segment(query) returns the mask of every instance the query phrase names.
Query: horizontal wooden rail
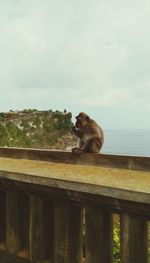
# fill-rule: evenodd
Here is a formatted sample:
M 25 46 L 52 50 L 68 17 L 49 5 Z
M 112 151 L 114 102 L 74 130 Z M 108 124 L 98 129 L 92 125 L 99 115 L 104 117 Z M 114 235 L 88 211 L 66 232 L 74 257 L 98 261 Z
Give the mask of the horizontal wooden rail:
M 147 225 L 150 218 L 150 158 L 121 156 L 114 156 L 99 154 L 77 154 L 61 152 L 53 152 L 44 150 L 5 148 L 0 148 L 0 259 L 5 250 L 10 257 L 11 254 L 15 255 L 26 262 L 43 263 L 113 263 L 113 213 L 118 213 L 120 220 L 120 238 L 121 246 L 120 253 L 121 263 L 148 263 L 148 229 Z M 118 164 L 121 159 L 121 165 Z

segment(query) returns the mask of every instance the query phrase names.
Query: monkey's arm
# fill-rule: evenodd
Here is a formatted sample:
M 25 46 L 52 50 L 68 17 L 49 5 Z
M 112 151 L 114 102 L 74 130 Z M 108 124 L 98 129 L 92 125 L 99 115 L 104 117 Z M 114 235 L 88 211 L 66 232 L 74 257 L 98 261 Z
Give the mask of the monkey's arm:
M 81 138 L 83 134 L 81 131 L 74 126 L 72 128 L 73 133 L 79 138 Z

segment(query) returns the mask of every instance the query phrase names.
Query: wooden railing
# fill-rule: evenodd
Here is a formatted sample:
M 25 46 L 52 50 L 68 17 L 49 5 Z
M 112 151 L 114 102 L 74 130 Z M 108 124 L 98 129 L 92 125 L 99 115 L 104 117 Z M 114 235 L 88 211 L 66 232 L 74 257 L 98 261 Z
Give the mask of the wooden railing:
M 24 258 L 25 262 L 50 263 L 113 263 L 113 215 L 117 213 L 120 220 L 120 241 L 121 245 L 120 254 L 120 263 L 148 263 L 148 223 L 150 215 L 150 158 L 122 156 L 114 156 L 99 154 L 75 154 L 64 152 L 57 152 L 43 150 L 4 148 L 0 148 L 0 257 L 5 251 L 8 256 L 15 255 L 20 259 Z

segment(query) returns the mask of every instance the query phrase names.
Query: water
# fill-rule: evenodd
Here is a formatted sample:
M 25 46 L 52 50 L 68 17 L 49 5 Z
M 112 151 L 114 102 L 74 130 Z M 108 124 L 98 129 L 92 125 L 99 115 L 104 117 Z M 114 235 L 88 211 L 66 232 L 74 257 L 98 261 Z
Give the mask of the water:
M 131 155 L 138 156 L 149 156 L 150 158 L 150 130 L 145 130 L 140 129 L 142 130 L 104 130 L 105 140 L 102 150 L 102 153 L 115 154 Z

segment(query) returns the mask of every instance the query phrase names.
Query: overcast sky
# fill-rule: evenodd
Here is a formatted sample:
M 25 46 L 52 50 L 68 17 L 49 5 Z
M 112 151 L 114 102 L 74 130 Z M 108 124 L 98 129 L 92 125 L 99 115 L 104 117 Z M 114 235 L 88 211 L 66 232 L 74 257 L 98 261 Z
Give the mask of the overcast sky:
M 150 0 L 128 0 L 124 1 L 116 0 L 24 0 L 0 0 L 0 88 L 1 92 L 0 101 L 0 111 L 17 110 L 28 108 L 34 108 L 42 110 L 62 110 L 66 109 L 73 113 L 73 117 L 81 111 L 85 111 L 93 118 L 99 122 L 104 129 L 119 128 L 150 128 L 150 123 L 149 119 L 150 113 Z

